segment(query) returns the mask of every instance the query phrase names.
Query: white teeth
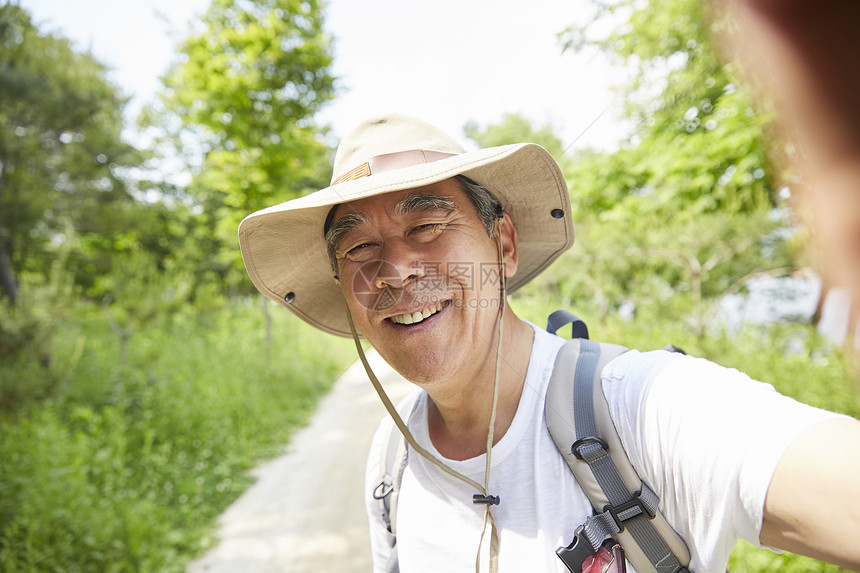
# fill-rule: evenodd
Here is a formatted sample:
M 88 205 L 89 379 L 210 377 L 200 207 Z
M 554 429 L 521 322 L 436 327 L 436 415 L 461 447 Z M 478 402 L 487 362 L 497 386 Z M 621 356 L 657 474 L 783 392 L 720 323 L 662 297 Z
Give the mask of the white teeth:
M 405 313 L 391 317 L 390 320 L 395 323 L 407 325 L 421 322 L 425 319 L 440 311 L 443 303 L 438 303 L 425 309 L 411 313 Z

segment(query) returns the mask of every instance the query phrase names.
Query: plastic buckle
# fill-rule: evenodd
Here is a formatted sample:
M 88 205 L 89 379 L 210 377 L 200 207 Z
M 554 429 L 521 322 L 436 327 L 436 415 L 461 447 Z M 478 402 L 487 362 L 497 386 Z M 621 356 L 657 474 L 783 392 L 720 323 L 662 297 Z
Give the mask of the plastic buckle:
M 633 494 L 633 498 L 629 501 L 617 506 L 605 505 L 603 511 L 609 513 L 618 527 L 620 532 L 625 529 L 625 523 L 641 517 L 646 516 L 650 519 L 654 518 L 656 514 L 650 510 L 641 500 L 641 489 Z M 640 511 L 632 516 L 624 517 L 619 515 L 637 507 Z
M 581 447 L 589 443 L 595 443 L 601 446 L 604 451 L 609 451 L 609 446 L 606 441 L 598 437 L 586 437 L 575 440 L 571 447 L 571 452 L 578 460 L 583 460 L 583 456 L 579 449 Z
M 555 552 L 570 572 L 574 573 L 581 573 L 584 561 L 590 556 L 595 554 L 596 552 L 583 533 L 585 527 L 581 524 L 575 531 L 573 539 L 570 546 L 560 548 Z

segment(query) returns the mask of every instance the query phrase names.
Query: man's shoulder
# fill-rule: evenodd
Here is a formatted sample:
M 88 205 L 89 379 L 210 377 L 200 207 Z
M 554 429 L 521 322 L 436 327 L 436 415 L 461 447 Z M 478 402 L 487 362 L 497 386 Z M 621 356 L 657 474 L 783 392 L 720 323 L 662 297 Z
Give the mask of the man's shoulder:
M 601 373 L 603 391 L 608 401 L 613 419 L 626 416 L 633 418 L 644 415 L 654 418 L 670 418 L 695 423 L 708 411 L 720 408 L 731 408 L 736 401 L 743 399 L 765 404 L 777 395 L 772 385 L 752 379 L 746 374 L 735 369 L 719 365 L 707 359 L 663 350 L 642 351 L 630 350 L 609 363 Z
M 658 376 L 668 368 L 679 368 L 683 369 L 693 367 L 691 360 L 696 360 L 681 353 L 664 350 L 652 350 L 644 351 L 636 349 L 628 349 L 606 365 L 602 372 L 602 379 L 607 380 L 625 380 L 629 379 L 644 380 L 652 379 Z

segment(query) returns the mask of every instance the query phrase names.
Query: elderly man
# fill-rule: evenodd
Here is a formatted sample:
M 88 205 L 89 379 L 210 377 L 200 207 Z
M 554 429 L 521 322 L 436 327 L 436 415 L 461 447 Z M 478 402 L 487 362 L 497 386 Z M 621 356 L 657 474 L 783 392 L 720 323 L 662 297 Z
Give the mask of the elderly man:
M 339 147 L 330 188 L 253 214 L 240 227 L 240 243 L 247 270 L 258 289 L 316 327 L 334 334 L 366 338 L 387 362 L 422 390 L 399 414 L 390 409 L 410 447 L 399 482 L 396 517 L 381 515 L 377 480 L 392 430 L 389 420 L 377 432 L 368 461 L 368 504 L 375 571 L 462 571 L 488 562 L 491 571 L 567 571 L 555 552 L 570 543 L 578 526 L 592 514 L 591 505 L 549 435 L 544 407 L 546 389 L 563 340 L 515 316 L 504 296 L 535 277 L 574 242 L 568 193 L 558 165 L 546 151 L 531 143 L 468 151 L 435 127 L 410 117 L 389 114 L 363 122 Z M 676 353 L 628 351 L 610 362 L 600 373 L 612 420 L 635 470 L 660 499 L 660 511 L 689 548 L 689 561 L 671 566 L 670 571 L 722 572 L 738 537 L 757 545 L 795 551 L 860 569 L 860 489 L 860 422 L 797 403 L 736 371 Z M 387 527 L 396 518 L 396 544 Z M 623 559 L 609 566 L 622 571 Z

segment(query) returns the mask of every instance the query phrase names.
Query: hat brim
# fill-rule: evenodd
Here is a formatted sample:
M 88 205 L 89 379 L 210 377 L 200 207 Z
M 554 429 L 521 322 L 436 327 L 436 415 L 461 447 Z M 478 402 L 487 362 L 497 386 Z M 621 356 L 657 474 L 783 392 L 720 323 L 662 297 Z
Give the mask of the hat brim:
M 428 163 L 376 174 L 331 186 L 306 196 L 264 209 L 247 216 L 239 226 L 239 244 L 248 274 L 259 291 L 319 329 L 340 336 L 351 337 L 342 290 L 334 278 L 324 239 L 325 220 L 332 206 L 385 193 L 424 186 L 459 175 L 464 175 L 488 188 L 510 215 L 516 228 L 519 254 L 518 271 L 508 282 L 508 292 L 513 292 L 536 276 L 573 244 L 574 236 L 567 186 L 556 162 L 548 152 L 536 144 L 525 143 L 477 150 Z

